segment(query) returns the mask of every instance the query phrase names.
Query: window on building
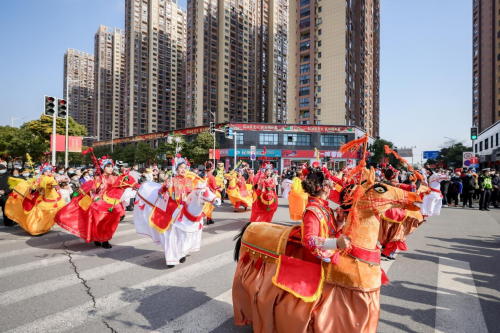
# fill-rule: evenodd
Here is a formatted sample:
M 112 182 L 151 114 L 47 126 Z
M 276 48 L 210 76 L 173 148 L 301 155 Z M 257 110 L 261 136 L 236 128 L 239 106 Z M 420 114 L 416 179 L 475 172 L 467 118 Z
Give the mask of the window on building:
M 484 141 L 484 148 L 486 151 L 489 147 L 489 141 L 488 143 L 489 139 L 487 137 Z
M 259 136 L 259 144 L 262 145 L 278 145 L 278 134 L 264 133 L 260 133 Z
M 237 135 L 237 145 L 243 145 L 244 143 L 244 132 L 238 132 Z
M 321 13 L 322 12 L 322 8 L 321 5 L 318 9 L 318 13 Z
M 318 31 L 318 35 L 322 35 L 322 29 L 319 29 Z
M 479 152 L 478 151 L 478 145 L 476 142 L 475 147 L 475 153 Z
M 301 7 L 309 4 L 310 2 L 310 0 L 301 0 Z
M 321 75 L 318 75 L 318 81 L 321 81 Z
M 310 40 L 303 42 L 300 43 L 300 51 L 302 51 L 309 50 L 310 48 Z
M 300 103 L 299 106 L 301 107 L 305 107 L 309 106 L 310 102 L 310 98 L 308 97 L 306 98 L 300 99 Z
M 325 135 L 321 135 L 321 146 L 328 146 L 339 147 L 343 144 L 347 142 L 347 136 L 345 135 L 323 134 Z
M 303 75 L 305 76 L 300 76 L 300 85 L 309 84 L 310 80 L 310 76 L 308 75 Z
M 299 96 L 303 96 L 308 95 L 310 94 L 310 90 L 309 86 L 305 86 L 307 87 L 303 87 L 299 88 Z
M 303 64 L 305 65 L 301 65 L 300 68 L 300 72 L 301 74 L 308 73 L 310 70 L 310 64 Z
M 292 145 L 310 146 L 311 144 L 311 135 L 309 134 L 284 134 L 284 145 Z
M 318 52 L 318 58 L 321 58 L 322 57 L 322 53 L 320 52 Z
M 302 29 L 306 28 L 310 26 L 310 18 L 306 18 L 301 20 L 299 25 L 300 29 Z
M 499 144 L 499 135 L 497 132 L 495 136 L 495 141 L 497 147 Z
M 306 7 L 300 10 L 300 17 L 302 18 L 310 15 L 310 7 Z

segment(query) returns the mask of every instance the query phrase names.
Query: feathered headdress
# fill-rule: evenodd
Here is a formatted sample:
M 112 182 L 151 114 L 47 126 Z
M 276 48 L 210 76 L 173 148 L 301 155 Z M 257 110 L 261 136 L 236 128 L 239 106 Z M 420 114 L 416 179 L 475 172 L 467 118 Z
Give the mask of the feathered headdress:
M 176 171 L 181 164 L 185 164 L 188 168 L 188 171 L 190 165 L 188 161 L 179 154 L 177 154 L 175 158 L 173 160 L 173 170 Z
M 113 167 L 114 165 L 114 164 L 113 160 L 105 156 L 98 160 L 99 166 L 103 171 L 106 166 L 106 165 L 111 164 Z
M 45 163 L 41 165 L 40 169 L 40 173 L 42 174 L 46 171 L 49 171 L 54 172 L 54 170 L 52 166 L 48 163 Z
M 205 165 L 205 169 L 213 169 L 214 167 L 213 162 L 209 160 L 210 161 L 205 162 L 204 167 Z
M 94 148 L 90 147 L 82 152 L 82 155 L 85 155 L 89 153 L 91 154 L 91 158 L 93 163 L 96 168 L 96 173 L 97 171 L 98 176 L 101 176 L 101 171 L 99 163 L 97 159 L 94 154 L 93 149 Z

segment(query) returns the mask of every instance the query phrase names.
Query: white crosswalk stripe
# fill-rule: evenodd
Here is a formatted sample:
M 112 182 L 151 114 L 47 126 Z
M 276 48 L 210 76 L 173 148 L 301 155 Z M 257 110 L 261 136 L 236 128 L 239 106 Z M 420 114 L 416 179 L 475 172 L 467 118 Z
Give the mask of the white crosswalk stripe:
M 233 317 L 232 294 L 230 289 L 220 295 L 187 313 L 181 316 L 164 326 L 154 331 L 157 333 L 172 333 L 181 332 L 198 333 L 209 332 L 215 329 L 228 320 Z
M 159 292 L 167 290 L 174 286 L 204 274 L 206 274 L 218 269 L 225 265 L 230 264 L 233 260 L 231 255 L 233 251 L 229 251 L 200 262 L 195 265 L 188 266 L 140 283 L 129 288 L 134 291 L 124 295 L 122 291 L 116 292 L 100 298 L 96 299 L 96 307 L 95 309 L 91 300 L 80 305 L 47 317 L 32 322 L 9 331 L 9 333 L 20 332 L 64 332 L 104 315 L 125 307 L 132 303 L 139 302 L 143 299 Z
M 81 280 L 77 278 L 73 273 L 59 278 L 34 284 L 0 294 L 0 306 L 22 301 L 33 297 L 38 296 L 67 287 L 81 283 Z M 86 270 L 80 272 L 80 277 L 86 281 L 93 280 L 130 269 L 137 265 L 143 265 L 164 258 L 164 253 L 159 247 L 157 251 L 144 253 L 139 256 L 123 261 L 97 267 L 92 269 Z M 221 241 L 233 238 L 238 232 L 225 232 L 214 236 L 210 236 L 202 239 L 202 247 L 206 247 Z

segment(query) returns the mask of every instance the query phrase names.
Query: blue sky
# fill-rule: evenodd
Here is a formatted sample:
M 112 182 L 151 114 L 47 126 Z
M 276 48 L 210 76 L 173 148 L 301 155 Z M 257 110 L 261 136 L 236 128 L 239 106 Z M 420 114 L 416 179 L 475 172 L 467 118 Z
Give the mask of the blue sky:
M 471 34 L 472 6 L 469 0 L 421 0 L 417 1 L 381 0 L 381 137 L 393 141 L 396 146 L 417 146 L 413 153 L 419 157 L 421 150 L 437 150 L 446 136 L 470 144 L 469 137 L 471 118 Z M 1 0 L 0 36 L 3 46 L 0 55 L 0 100 L 16 100 L 7 109 L 4 102 L 0 108 L 0 125 L 10 124 L 12 116 L 24 117 L 28 120 L 38 118 L 42 111 L 42 95 L 63 96 L 63 55 L 68 47 L 91 53 L 94 48 L 93 37 L 100 24 L 112 27 L 124 28 L 124 0 Z M 179 0 L 180 5 L 185 6 L 186 0 Z M 23 120 L 14 123 L 19 126 Z

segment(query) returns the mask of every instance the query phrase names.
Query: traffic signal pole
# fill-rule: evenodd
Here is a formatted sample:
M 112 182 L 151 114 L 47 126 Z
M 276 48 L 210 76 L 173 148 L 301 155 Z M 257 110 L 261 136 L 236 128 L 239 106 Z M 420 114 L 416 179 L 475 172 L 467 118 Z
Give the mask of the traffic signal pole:
M 69 162 L 68 151 L 69 153 L 69 136 L 68 132 L 69 106 L 68 92 L 69 90 L 69 80 L 67 76 L 66 78 L 66 94 L 65 99 L 67 102 L 67 111 L 65 125 L 65 168 L 68 168 Z
M 55 166 L 56 164 L 56 123 L 58 108 L 58 104 L 56 101 L 55 106 L 55 112 L 53 116 L 53 123 L 52 142 L 52 165 Z

